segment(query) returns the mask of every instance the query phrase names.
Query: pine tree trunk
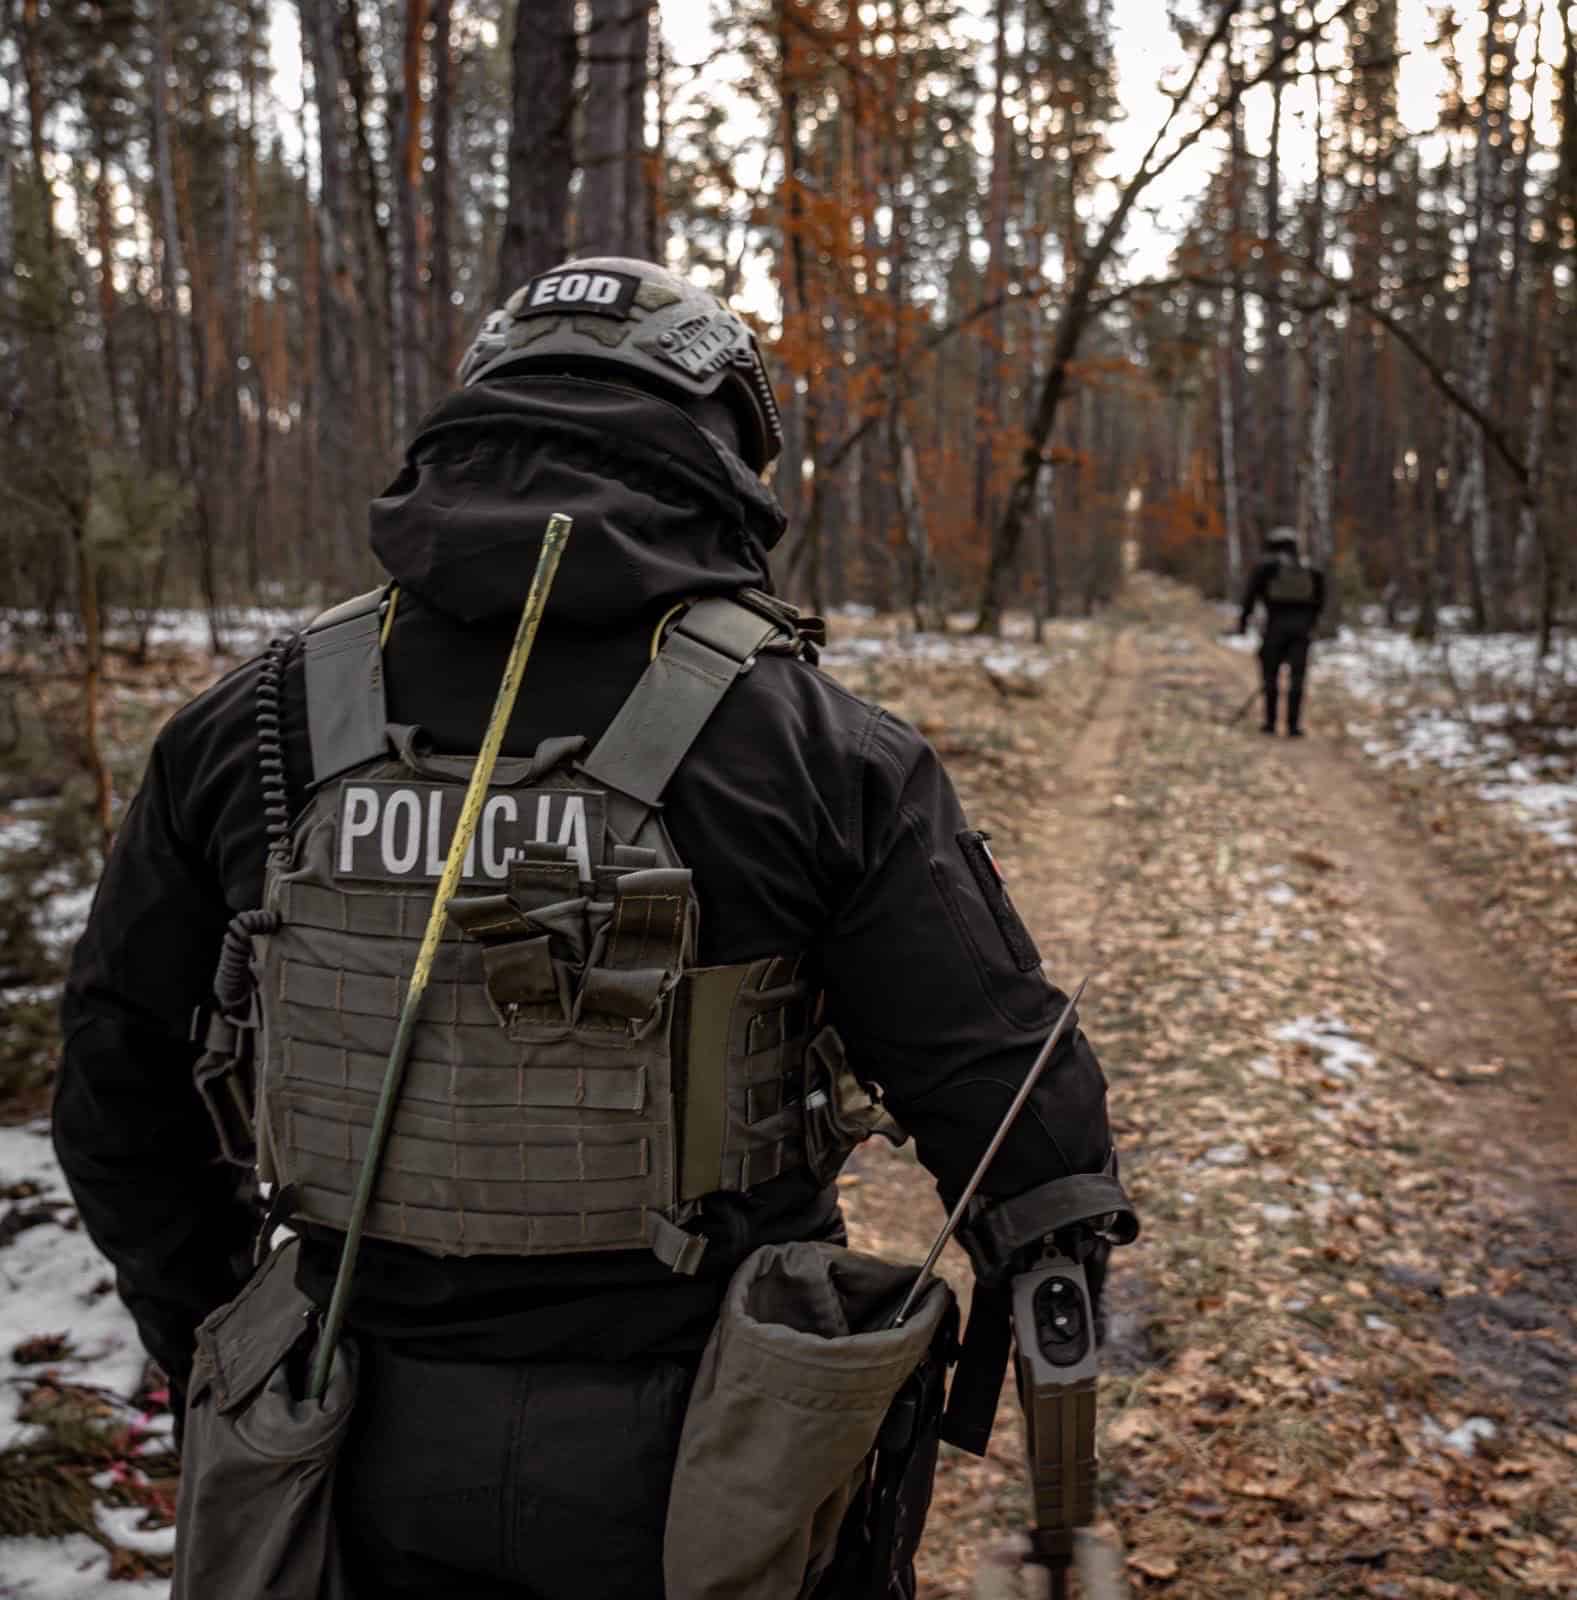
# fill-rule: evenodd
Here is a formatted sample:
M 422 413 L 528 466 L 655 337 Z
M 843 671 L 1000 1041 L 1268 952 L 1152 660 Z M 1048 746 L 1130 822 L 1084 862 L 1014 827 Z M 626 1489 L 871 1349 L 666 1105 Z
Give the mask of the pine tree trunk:
M 1327 572 L 1329 602 L 1321 620 L 1322 631 L 1333 635 L 1340 622 L 1340 587 L 1334 567 L 1334 536 L 1332 510 L 1331 408 L 1332 344 L 1329 312 L 1323 309 L 1313 312 L 1313 324 L 1308 337 L 1308 380 L 1309 392 L 1305 468 L 1300 523 L 1305 528 L 1314 563 Z M 1316 71 L 1313 79 L 1315 99 L 1315 166 L 1313 202 L 1310 208 L 1310 255 L 1316 273 L 1324 274 L 1327 244 L 1326 158 L 1322 76 Z
M 518 0 L 513 48 L 513 115 L 508 155 L 509 187 L 508 211 L 499 246 L 495 298 L 501 304 L 521 283 L 561 262 L 568 253 L 568 203 L 573 164 L 574 79 L 577 56 L 574 0 Z
M 985 280 L 985 298 L 1003 293 L 1006 282 L 1006 239 L 1008 206 L 1009 132 L 1005 108 L 1005 81 L 1007 73 L 1008 0 L 995 0 L 995 44 L 992 113 L 992 152 L 987 227 L 988 259 Z M 975 423 L 974 522 L 982 532 L 991 526 L 996 508 L 993 492 L 995 437 L 1002 423 L 1001 368 L 1005 338 L 1005 306 L 999 306 L 992 316 L 986 336 L 980 341 Z
M 454 76 L 453 46 L 451 36 L 452 0 L 433 0 L 432 17 L 433 36 L 432 166 L 429 185 L 431 225 L 428 320 L 430 331 L 427 347 L 425 393 L 429 398 L 449 387 L 457 356 L 457 315 L 453 303 L 454 287 L 451 248 L 451 104 Z
M 425 407 L 424 300 L 420 271 L 422 221 L 421 216 L 422 42 L 427 20 L 427 0 L 405 0 L 402 35 L 400 91 L 391 140 L 390 173 L 396 233 L 391 252 L 390 292 L 394 435 L 402 443 Z
M 1277 526 L 1295 523 L 1296 474 L 1293 465 L 1294 454 L 1289 367 L 1286 336 L 1280 331 L 1284 313 L 1275 301 L 1268 305 L 1264 329 L 1266 383 L 1269 391 L 1269 421 L 1265 467 L 1270 486 L 1267 521 Z M 1281 141 L 1284 112 L 1284 73 L 1278 69 L 1272 79 L 1272 118 L 1265 190 L 1265 247 L 1272 292 L 1280 292 L 1282 272 Z M 1279 48 L 1284 31 L 1283 0 L 1276 0 L 1274 18 L 1274 43 Z
M 351 516 L 353 442 L 351 424 L 354 401 L 350 334 L 356 325 L 351 280 L 351 256 L 339 106 L 342 69 L 334 0 L 299 0 L 304 44 L 310 53 L 317 124 L 320 195 L 315 215 L 317 239 L 319 361 L 316 400 L 319 469 L 323 480 L 321 536 L 325 536 L 333 556 L 334 582 L 345 582 L 356 568 L 360 550 Z
M 87 491 L 81 477 L 53 470 L 49 476 L 70 534 L 79 615 L 85 640 L 80 684 L 82 756 L 94 789 L 94 812 L 106 856 L 111 842 L 113 790 L 100 732 L 102 641 L 97 569 L 87 538 Z M 54 214 L 54 193 L 45 161 L 45 88 L 37 0 L 23 0 L 20 48 L 27 95 L 30 146 L 41 242 L 52 273 L 59 253 Z M 53 389 L 53 405 L 58 422 L 60 459 L 80 470 L 86 454 L 87 441 L 66 352 L 64 311 L 52 307 L 46 336 Z

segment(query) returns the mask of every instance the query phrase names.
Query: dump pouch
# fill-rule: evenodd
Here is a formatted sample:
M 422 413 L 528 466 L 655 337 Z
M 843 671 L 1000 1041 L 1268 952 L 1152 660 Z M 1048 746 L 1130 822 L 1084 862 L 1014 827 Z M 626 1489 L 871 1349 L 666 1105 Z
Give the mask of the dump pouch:
M 214 1313 L 200 1326 L 188 1404 L 177 1515 L 178 1538 L 171 1600 L 350 1600 L 333 1527 L 333 1497 L 336 1461 L 356 1397 L 356 1350 L 348 1339 L 338 1345 L 327 1392 L 321 1403 L 306 1399 L 306 1372 L 316 1320 L 313 1304 L 295 1287 L 296 1240 L 271 1255 L 237 1298 Z
M 913 1600 L 913 1563 L 922 1538 L 932 1496 L 948 1370 L 957 1354 L 958 1315 L 955 1307 L 942 1321 L 925 1358 L 897 1394 L 884 1418 L 873 1454 L 868 1457 L 864 1481 L 843 1521 L 834 1562 L 817 1584 L 811 1600 Z
M 701 1362 L 682 1432 L 665 1531 L 664 1564 L 667 1600 L 790 1600 L 814 1594 L 845 1545 L 839 1538 L 848 1512 L 866 1489 L 870 1460 L 895 1401 L 957 1317 L 954 1297 L 945 1282 L 933 1278 L 902 1328 L 889 1326 L 917 1272 L 825 1243 L 800 1242 L 757 1249 L 736 1271 Z

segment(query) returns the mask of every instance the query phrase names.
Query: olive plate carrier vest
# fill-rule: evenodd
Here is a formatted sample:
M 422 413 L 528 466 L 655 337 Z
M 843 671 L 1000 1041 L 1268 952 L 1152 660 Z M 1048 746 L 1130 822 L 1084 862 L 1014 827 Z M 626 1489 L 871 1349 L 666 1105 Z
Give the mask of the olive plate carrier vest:
M 1277 563 L 1266 589 L 1267 598 L 1277 603 L 1308 604 L 1314 602 L 1315 582 L 1311 570 L 1296 559 L 1281 558 Z
M 813 625 L 767 595 L 697 601 L 681 615 L 595 750 L 578 737 L 546 740 L 531 758 L 499 760 L 437 955 L 365 1233 L 441 1255 L 533 1256 L 649 1247 L 676 1271 L 695 1271 L 706 1241 L 685 1228 L 709 1193 L 742 1191 L 808 1163 L 823 1182 L 869 1132 L 902 1135 L 852 1076 L 830 1028 L 812 1037 L 815 990 L 803 951 L 710 968 L 696 965 L 698 902 L 660 814 L 663 790 L 726 691 L 762 650 L 804 655 Z M 258 1176 L 289 1194 L 292 1216 L 344 1230 L 401 1007 L 474 760 L 433 754 L 418 729 L 387 724 L 379 626 L 387 595 L 379 590 L 325 612 L 303 636 L 313 791 L 290 828 L 278 830 L 265 872 L 266 931 L 253 938 Z

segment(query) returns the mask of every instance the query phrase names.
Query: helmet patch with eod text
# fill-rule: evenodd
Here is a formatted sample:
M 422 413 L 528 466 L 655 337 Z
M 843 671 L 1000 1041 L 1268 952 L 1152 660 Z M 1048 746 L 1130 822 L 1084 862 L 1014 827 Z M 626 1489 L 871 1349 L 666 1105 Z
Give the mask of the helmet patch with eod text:
M 603 269 L 583 270 L 570 267 L 557 269 L 537 275 L 512 294 L 506 307 L 516 320 L 539 315 L 590 314 L 626 319 L 640 288 L 640 280 L 632 275 Z

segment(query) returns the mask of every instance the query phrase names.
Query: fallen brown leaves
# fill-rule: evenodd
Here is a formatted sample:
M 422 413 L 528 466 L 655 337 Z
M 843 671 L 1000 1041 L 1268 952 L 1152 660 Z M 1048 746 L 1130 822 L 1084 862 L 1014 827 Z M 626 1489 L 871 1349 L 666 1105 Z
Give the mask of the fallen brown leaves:
M 901 709 L 934 727 L 963 792 L 1003 840 L 1002 863 L 1059 981 L 1072 982 L 1058 948 L 1084 940 L 1100 969 L 1083 1012 L 1113 1084 L 1112 1111 L 1146 1233 L 1114 1266 L 1102 1437 L 1105 1491 L 1134 1591 L 1235 1600 L 1325 1596 L 1529 1596 L 1577 1593 L 1577 1418 L 1569 1383 L 1577 1364 L 1577 1236 L 1554 1127 L 1539 1124 L 1539 1040 L 1459 979 L 1477 930 L 1420 901 L 1389 851 L 1393 821 L 1317 738 L 1290 747 L 1224 724 L 1243 692 L 1205 638 L 1196 606 L 1173 590 L 1140 586 L 1148 624 L 1129 638 L 1137 675 L 1112 774 L 1083 771 L 1069 721 L 1106 657 L 1100 636 L 1083 635 L 1046 700 L 1008 699 L 964 674 L 905 672 Z M 921 1571 L 927 1596 L 968 1596 L 981 1553 L 1024 1519 L 1016 1406 L 1006 1401 L 985 1463 L 945 1452 Z M 843 1194 L 858 1243 L 916 1258 L 940 1217 L 922 1172 L 901 1160 L 861 1161 L 861 1184 Z M 1061 822 L 1098 815 L 1097 849 L 1070 860 Z M 1059 916 L 1070 899 L 1095 908 L 1088 930 Z

